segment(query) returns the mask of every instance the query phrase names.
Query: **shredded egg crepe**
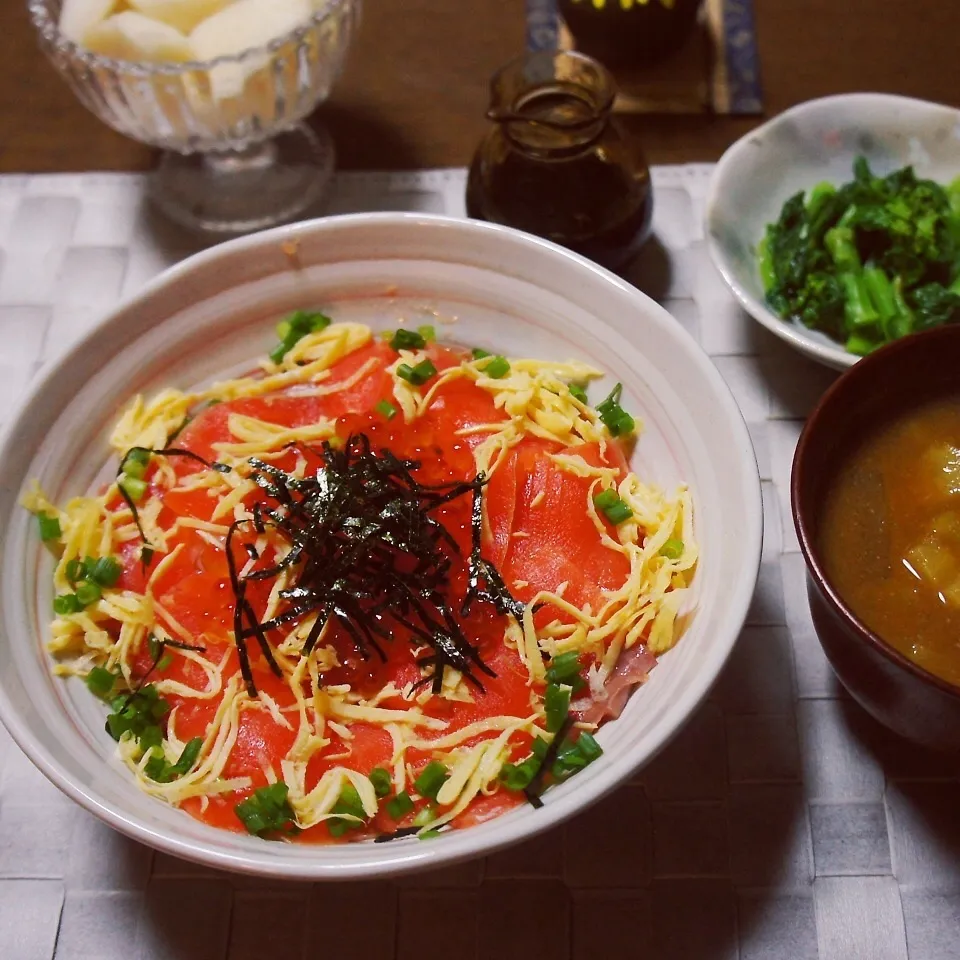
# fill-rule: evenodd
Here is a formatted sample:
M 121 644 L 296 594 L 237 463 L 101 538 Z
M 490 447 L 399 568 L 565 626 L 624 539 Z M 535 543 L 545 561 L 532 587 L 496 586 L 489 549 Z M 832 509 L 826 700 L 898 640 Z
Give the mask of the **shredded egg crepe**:
M 119 470 L 109 487 L 57 506 L 37 486 L 23 497 L 54 557 L 55 612 L 48 643 L 58 675 L 82 677 L 108 707 L 107 726 L 121 759 L 144 791 L 207 822 L 269 839 L 323 842 L 421 837 L 483 821 L 525 801 L 539 807 L 544 790 L 580 771 L 603 753 L 593 734 L 679 637 L 697 561 L 691 498 L 685 486 L 667 493 L 629 471 L 626 455 L 640 427 L 620 403 L 619 388 L 601 403 L 588 403 L 585 388 L 602 373 L 582 363 L 499 357 L 436 344 L 432 328 L 405 329 L 376 338 L 368 327 L 300 311 L 279 325 L 280 344 L 253 374 L 190 393 L 171 388 L 130 402 L 110 435 Z

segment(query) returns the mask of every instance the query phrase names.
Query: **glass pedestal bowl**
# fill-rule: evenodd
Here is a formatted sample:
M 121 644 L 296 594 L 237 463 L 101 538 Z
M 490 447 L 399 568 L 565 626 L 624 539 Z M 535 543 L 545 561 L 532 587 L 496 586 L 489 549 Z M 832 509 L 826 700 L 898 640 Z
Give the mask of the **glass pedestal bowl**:
M 205 62 L 161 63 L 116 61 L 83 49 L 60 33 L 58 23 L 63 0 L 28 0 L 28 7 L 43 50 L 85 106 L 109 126 L 128 137 L 165 151 L 148 184 L 152 201 L 170 218 L 188 227 L 214 233 L 241 234 L 290 220 L 319 200 L 330 180 L 334 164 L 334 144 L 324 129 L 310 129 L 300 121 L 328 96 L 341 70 L 360 16 L 360 0 L 329 0 L 297 29 L 263 46 Z

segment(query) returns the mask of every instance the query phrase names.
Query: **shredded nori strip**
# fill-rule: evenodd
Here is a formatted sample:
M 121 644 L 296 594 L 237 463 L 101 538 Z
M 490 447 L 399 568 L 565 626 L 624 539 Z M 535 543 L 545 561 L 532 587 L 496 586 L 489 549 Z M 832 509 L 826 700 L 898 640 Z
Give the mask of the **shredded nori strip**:
M 151 455 L 181 457 L 193 460 L 208 468 L 221 473 L 229 473 L 233 469 L 229 466 L 215 461 L 211 462 L 189 450 L 172 447 L 166 447 L 162 449 L 153 449 L 135 446 L 129 449 L 121 459 L 116 474 L 116 479 L 119 481 L 124 472 L 125 464 L 132 454 L 139 453 L 146 453 Z M 118 484 L 118 490 L 122 498 L 130 510 L 139 535 L 144 546 L 141 552 L 141 560 L 145 568 L 154 556 L 154 550 L 149 543 L 142 527 L 137 506 L 122 485 Z M 179 433 L 183 429 L 184 423 L 175 433 Z
M 409 827 L 401 827 L 391 833 L 381 834 L 374 838 L 374 843 L 381 843 L 388 842 L 393 840 L 416 835 L 423 828 L 415 826 Z
M 524 790 L 525 797 L 532 806 L 537 809 L 542 807 L 543 803 L 540 797 L 545 787 L 545 778 L 555 763 L 560 749 L 574 722 L 573 717 L 568 714 L 547 748 L 540 765 L 529 784 Z
M 254 637 L 272 669 L 279 671 L 266 637 L 268 632 L 316 613 L 316 618 L 300 654 L 310 655 L 327 621 L 337 621 L 362 659 L 386 658 L 385 644 L 391 642 L 395 626 L 403 626 L 415 640 L 433 649 L 417 663 L 429 671 L 417 686 L 430 683 L 435 691 L 441 688 L 446 667 L 454 668 L 477 689 L 484 689 L 478 674 L 495 677 L 465 634 L 449 604 L 450 575 L 459 549 L 456 541 L 432 511 L 463 496 L 472 495 L 471 552 L 467 559 L 468 585 L 460 613 L 464 617 L 475 600 L 492 604 L 499 613 L 523 617 L 523 605 L 508 592 L 496 569 L 481 553 L 483 474 L 467 482 L 433 485 L 422 484 L 412 475 L 420 466 L 419 461 L 402 460 L 388 450 L 373 451 L 367 436 L 360 434 L 350 437 L 340 450 L 325 442 L 321 450 L 302 446 L 323 461 L 313 475 L 300 479 L 255 458 L 249 459 L 250 477 L 264 497 L 252 507 L 252 518 L 234 522 L 227 537 L 226 554 L 235 601 L 234 631 L 242 675 L 250 696 L 257 695 L 246 644 Z M 233 549 L 233 538 L 247 525 L 262 534 L 270 526 L 290 548 L 282 559 L 240 575 Z M 279 592 L 285 605 L 270 620 L 258 621 L 246 596 L 247 583 L 273 580 L 290 567 L 294 569 L 294 585 Z M 241 545 L 252 559 L 248 542 Z

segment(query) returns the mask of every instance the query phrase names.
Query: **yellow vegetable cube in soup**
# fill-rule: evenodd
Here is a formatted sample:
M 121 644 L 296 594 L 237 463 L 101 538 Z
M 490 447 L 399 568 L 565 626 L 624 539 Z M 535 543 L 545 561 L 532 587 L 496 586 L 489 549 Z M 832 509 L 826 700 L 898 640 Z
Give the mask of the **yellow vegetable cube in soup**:
M 948 497 L 960 494 L 960 449 L 949 443 L 939 443 L 929 448 L 923 458 L 922 463 L 925 477 L 928 477 L 935 490 L 936 494 L 943 497 Z

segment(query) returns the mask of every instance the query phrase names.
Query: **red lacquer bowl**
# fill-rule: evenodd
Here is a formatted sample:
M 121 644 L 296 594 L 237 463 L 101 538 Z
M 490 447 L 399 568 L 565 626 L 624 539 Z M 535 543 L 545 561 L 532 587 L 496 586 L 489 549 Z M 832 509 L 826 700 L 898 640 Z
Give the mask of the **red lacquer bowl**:
M 857 363 L 831 386 L 806 423 L 794 457 L 791 486 L 793 518 L 807 567 L 807 588 L 812 617 L 820 642 L 836 674 L 855 700 L 880 722 L 907 739 L 941 750 L 960 750 L 960 688 L 932 674 L 897 651 L 859 620 L 829 581 L 819 546 L 819 531 L 825 498 L 844 460 L 844 452 L 852 450 L 870 427 L 890 420 L 919 403 L 960 391 L 960 325 L 937 329 L 898 340 Z

